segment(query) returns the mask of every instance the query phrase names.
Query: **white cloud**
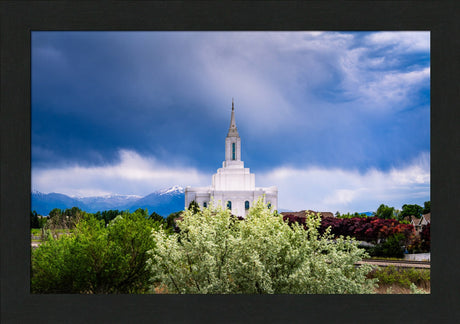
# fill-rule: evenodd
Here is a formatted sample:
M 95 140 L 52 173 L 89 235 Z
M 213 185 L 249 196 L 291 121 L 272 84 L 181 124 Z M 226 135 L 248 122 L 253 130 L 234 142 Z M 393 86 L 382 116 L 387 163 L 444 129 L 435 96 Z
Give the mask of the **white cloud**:
M 55 169 L 32 169 L 32 189 L 44 192 L 57 192 L 71 195 L 86 196 L 113 194 L 126 194 L 145 195 L 157 190 L 169 187 L 175 185 L 208 185 L 209 177 L 192 168 L 182 167 L 173 167 L 170 165 L 159 163 L 155 158 L 149 157 L 143 157 L 134 151 L 120 150 L 120 161 L 115 164 L 106 166 L 88 167 L 74 166 Z
M 424 153 L 407 166 L 399 168 L 394 168 L 386 172 L 374 169 L 369 170 L 363 173 L 338 169 L 330 169 L 311 167 L 303 169 L 297 169 L 289 167 L 281 167 L 267 173 L 257 175 L 257 185 L 277 185 L 279 192 L 279 207 L 295 211 L 306 209 L 335 212 L 352 212 L 375 211 L 381 203 L 400 209 L 403 204 L 408 203 L 424 204 L 423 202 L 430 199 L 430 161 L 428 153 Z
M 402 51 L 430 51 L 430 32 L 424 31 L 402 31 L 400 32 L 385 32 L 373 33 L 366 37 L 367 41 L 371 44 L 381 47 L 386 46 L 394 46 L 395 50 Z
M 430 72 L 430 68 L 428 67 L 424 69 L 407 72 L 388 72 L 384 74 L 379 74 L 379 77 L 367 83 L 363 83 L 357 87 L 359 92 L 362 94 L 362 100 L 371 104 L 369 108 L 399 109 L 408 103 L 416 88 L 420 88 L 421 83 L 424 82 L 429 86 Z
M 418 90 L 424 87 L 429 87 L 430 81 L 430 68 L 424 63 L 418 66 L 416 60 L 403 61 L 414 51 L 430 53 L 430 32 L 377 32 L 365 37 L 358 47 L 350 47 L 351 42 L 340 49 L 340 54 L 337 58 L 337 66 L 342 73 L 342 80 L 340 80 L 340 86 L 346 96 L 354 100 L 354 106 L 361 110 L 371 111 L 375 110 L 392 112 L 403 109 L 412 102 Z
M 356 107 L 369 111 L 376 110 L 382 110 L 390 112 L 403 109 L 409 104 L 417 94 L 418 90 L 424 87 L 429 87 L 430 83 L 430 67 L 416 66 L 409 70 L 402 69 L 397 62 L 398 58 L 388 55 L 374 57 L 369 55 L 369 48 L 360 47 L 349 51 L 345 51 L 339 61 L 341 70 L 343 71 L 343 78 L 341 82 L 341 87 L 349 97 L 354 99 Z

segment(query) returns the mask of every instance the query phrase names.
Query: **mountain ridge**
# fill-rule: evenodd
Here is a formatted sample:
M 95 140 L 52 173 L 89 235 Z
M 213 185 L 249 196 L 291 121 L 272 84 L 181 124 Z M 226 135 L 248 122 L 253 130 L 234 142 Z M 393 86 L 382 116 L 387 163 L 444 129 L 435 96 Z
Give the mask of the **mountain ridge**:
M 165 217 L 171 213 L 184 209 L 184 188 L 176 185 L 175 186 L 153 192 L 145 196 L 112 194 L 101 196 L 75 197 L 59 193 L 43 193 L 33 189 L 31 196 L 31 211 L 35 210 L 39 215 L 48 215 L 51 210 L 55 208 L 64 209 L 77 207 L 87 212 L 93 213 L 95 212 L 113 209 L 134 211 L 139 208 L 143 209 L 147 208 L 149 213 L 155 212 Z

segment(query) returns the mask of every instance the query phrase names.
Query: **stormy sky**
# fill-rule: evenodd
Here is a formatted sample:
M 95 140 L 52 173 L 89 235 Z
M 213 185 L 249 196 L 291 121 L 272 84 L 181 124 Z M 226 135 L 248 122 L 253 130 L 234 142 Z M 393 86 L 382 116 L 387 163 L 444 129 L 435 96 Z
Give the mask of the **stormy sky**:
M 224 144 L 230 121 L 231 103 L 234 97 L 236 121 L 242 143 L 242 159 L 256 176 L 256 186 L 279 186 L 279 208 L 294 210 L 308 209 L 336 212 L 375 211 L 381 203 L 400 208 L 404 204 L 421 204 L 430 199 L 430 33 L 425 32 L 64 32 L 32 31 L 32 189 L 47 193 L 54 192 L 80 196 L 115 194 L 145 195 L 174 185 L 207 186 L 224 159 Z

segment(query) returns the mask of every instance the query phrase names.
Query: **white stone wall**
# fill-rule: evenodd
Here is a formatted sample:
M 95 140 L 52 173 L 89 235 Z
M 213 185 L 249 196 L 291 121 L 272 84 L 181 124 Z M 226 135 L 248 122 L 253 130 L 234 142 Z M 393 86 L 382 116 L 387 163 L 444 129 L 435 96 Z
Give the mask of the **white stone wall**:
M 203 202 L 208 202 L 211 200 L 210 195 L 211 188 L 209 187 L 186 187 L 185 190 L 185 208 L 188 208 L 190 203 L 194 200 L 202 207 L 203 206 Z
M 245 207 L 245 202 L 249 200 L 249 207 L 252 207 L 259 198 L 265 196 L 264 203 L 270 203 L 273 210 L 277 210 L 277 191 L 276 187 L 262 188 L 257 188 L 254 190 L 239 190 L 227 191 L 215 190 L 211 187 L 193 188 L 187 187 L 185 191 L 185 208 L 188 208 L 189 205 L 194 199 L 202 208 L 205 201 L 208 207 L 212 201 L 216 206 L 220 206 L 223 208 L 227 208 L 227 202 L 230 201 L 232 206 L 231 211 L 234 215 L 245 217 L 248 211 Z
M 218 169 L 216 174 L 213 175 L 212 180 L 212 186 L 213 190 L 221 191 L 236 190 L 255 190 L 255 175 L 250 173 L 249 168 L 236 168 L 228 167 Z

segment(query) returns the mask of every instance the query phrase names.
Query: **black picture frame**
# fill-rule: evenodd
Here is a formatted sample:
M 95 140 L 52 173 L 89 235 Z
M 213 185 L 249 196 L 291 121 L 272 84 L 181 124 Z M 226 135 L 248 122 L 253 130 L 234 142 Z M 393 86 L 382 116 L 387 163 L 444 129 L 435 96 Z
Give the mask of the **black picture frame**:
M 288 1 L 253 2 L 249 1 L 216 2 L 194 1 L 189 2 L 135 1 L 94 2 L 44 1 L 28 2 L 20 1 L 2 1 L 1 6 L 0 64 L 1 106 L 1 185 L 0 189 L 1 271 L 1 323 L 130 323 L 153 322 L 179 323 L 208 322 L 222 323 L 261 322 L 267 323 L 310 322 L 372 323 L 385 322 L 453 323 L 460 321 L 459 295 L 457 277 L 459 263 L 456 257 L 459 223 L 458 211 L 459 156 L 458 115 L 460 62 L 459 58 L 459 5 L 454 1 L 310 1 L 306 2 Z M 431 162 L 432 242 L 431 295 L 205 295 L 30 295 L 30 235 L 29 226 L 30 204 L 30 142 L 30 34 L 32 30 L 327 30 L 426 30 L 431 32 Z

